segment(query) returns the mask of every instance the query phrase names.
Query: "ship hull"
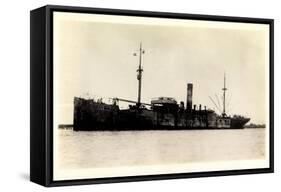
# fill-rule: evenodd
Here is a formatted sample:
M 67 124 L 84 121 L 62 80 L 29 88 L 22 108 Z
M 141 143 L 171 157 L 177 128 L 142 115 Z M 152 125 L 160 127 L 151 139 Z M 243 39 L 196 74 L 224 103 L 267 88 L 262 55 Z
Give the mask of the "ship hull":
M 234 129 L 239 129 L 244 128 L 244 125 L 250 121 L 250 118 L 244 118 L 240 117 L 242 118 L 232 118 L 231 121 L 231 128 Z
M 78 131 L 115 131 L 138 130 L 180 130 L 203 129 L 233 129 L 242 128 L 250 119 L 222 117 L 212 111 L 204 110 L 198 110 L 182 111 L 177 109 L 169 111 L 162 111 L 143 108 L 136 108 L 120 110 L 118 106 L 95 102 L 92 100 L 88 100 L 80 98 L 75 98 L 74 103 L 74 115 L 73 130 Z

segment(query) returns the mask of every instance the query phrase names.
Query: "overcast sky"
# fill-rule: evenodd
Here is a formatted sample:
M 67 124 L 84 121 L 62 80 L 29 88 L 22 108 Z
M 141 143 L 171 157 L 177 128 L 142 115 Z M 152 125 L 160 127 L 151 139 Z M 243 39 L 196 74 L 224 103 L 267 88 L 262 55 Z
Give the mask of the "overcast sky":
M 96 15 L 67 13 L 54 13 L 54 77 L 55 107 L 58 123 L 73 123 L 73 102 L 74 96 L 105 97 L 103 98 L 118 97 L 137 101 L 137 88 L 136 70 L 138 66 L 138 57 L 134 57 L 133 53 L 137 51 L 141 42 L 146 52 L 143 57 L 143 68 L 142 101 L 150 103 L 151 98 L 162 96 L 174 97 L 178 102 L 186 100 L 186 93 L 187 83 L 192 82 L 194 87 L 193 103 L 205 105 L 209 108 L 214 109 L 214 104 L 210 101 L 209 96 L 216 100 L 216 94 L 220 99 L 221 104 L 224 71 L 226 73 L 227 97 L 227 114 L 238 114 L 245 115 L 251 118 L 251 122 L 258 123 L 265 123 L 268 107 L 266 102 L 268 95 L 268 63 L 269 59 L 268 50 L 268 38 L 269 30 L 268 25 L 183 20 L 133 17 Z

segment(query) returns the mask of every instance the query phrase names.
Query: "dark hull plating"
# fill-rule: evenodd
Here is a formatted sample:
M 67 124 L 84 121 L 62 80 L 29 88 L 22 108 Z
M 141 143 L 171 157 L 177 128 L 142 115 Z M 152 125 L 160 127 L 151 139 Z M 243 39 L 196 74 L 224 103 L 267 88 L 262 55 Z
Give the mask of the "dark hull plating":
M 73 129 L 76 131 L 104 131 L 108 130 L 112 131 L 131 130 L 176 130 L 199 129 L 227 129 L 231 128 L 233 129 L 242 128 L 251 119 L 240 117 L 225 117 L 217 115 L 213 110 L 194 110 L 196 109 L 187 110 L 176 108 L 169 108 L 169 110 L 140 108 L 132 108 L 121 110 L 118 105 L 112 105 L 81 98 L 74 98 L 74 116 Z

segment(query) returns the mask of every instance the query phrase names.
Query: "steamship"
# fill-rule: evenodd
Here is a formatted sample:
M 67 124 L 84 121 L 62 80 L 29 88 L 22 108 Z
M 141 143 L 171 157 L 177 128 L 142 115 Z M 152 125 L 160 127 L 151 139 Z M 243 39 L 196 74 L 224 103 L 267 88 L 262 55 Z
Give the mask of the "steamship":
M 223 100 L 223 110 L 221 114 L 217 114 L 214 110 L 208 109 L 205 107 L 193 105 L 192 106 L 193 86 L 192 82 L 187 84 L 187 93 L 186 106 L 182 100 L 179 104 L 174 98 L 168 97 L 163 97 L 153 98 L 150 103 L 141 102 L 141 88 L 143 68 L 142 65 L 142 56 L 145 52 L 140 43 L 140 47 L 138 53 L 134 53 L 135 56 L 139 55 L 139 63 L 137 71 L 138 89 L 138 96 L 137 101 L 134 101 L 122 98 L 112 98 L 112 104 L 105 103 L 100 99 L 83 98 L 79 97 L 74 97 L 74 114 L 73 131 L 101 131 L 144 130 L 170 130 L 203 129 L 240 129 L 251 119 L 249 118 L 238 115 L 231 116 L 226 114 L 225 105 L 225 98 L 227 89 L 225 77 L 224 75 Z M 120 109 L 119 102 L 123 102 L 130 103 L 126 109 Z

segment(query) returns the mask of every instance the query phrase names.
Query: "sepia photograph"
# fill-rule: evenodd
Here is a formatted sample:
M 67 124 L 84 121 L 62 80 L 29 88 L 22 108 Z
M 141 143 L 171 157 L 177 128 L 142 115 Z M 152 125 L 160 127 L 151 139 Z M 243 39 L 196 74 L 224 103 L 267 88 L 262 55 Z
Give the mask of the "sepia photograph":
M 106 178 L 219 171 L 244 170 L 270 168 L 270 32 L 270 25 L 261 23 L 219 21 L 198 19 L 188 19 L 70 12 L 54 11 L 53 16 L 53 126 L 53 181 L 81 179 Z

